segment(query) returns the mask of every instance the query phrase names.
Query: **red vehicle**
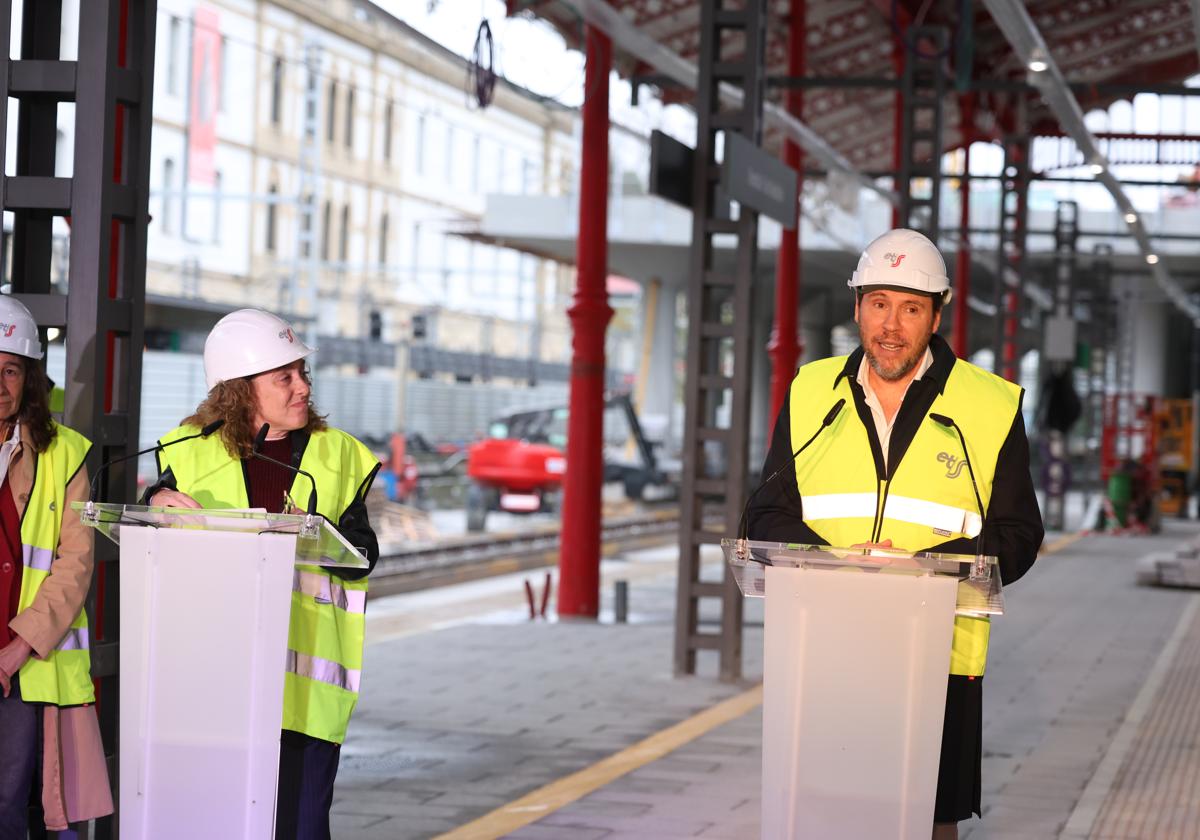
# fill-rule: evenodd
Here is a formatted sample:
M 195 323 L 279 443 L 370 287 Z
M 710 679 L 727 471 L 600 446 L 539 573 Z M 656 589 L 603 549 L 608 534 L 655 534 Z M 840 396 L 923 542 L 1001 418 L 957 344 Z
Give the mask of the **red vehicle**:
M 566 469 L 565 447 L 567 410 L 562 408 L 518 412 L 494 421 L 489 428 L 489 438 L 471 445 L 467 454 L 467 473 L 471 481 L 467 496 L 467 526 L 469 531 L 483 531 L 489 510 L 501 510 L 517 513 L 530 513 L 554 509 Z
M 530 513 L 555 510 L 567 467 L 565 454 L 568 411 L 564 406 L 543 409 L 518 411 L 494 421 L 489 430 L 489 438 L 471 445 L 467 453 L 467 473 L 471 481 L 467 495 L 467 526 L 469 531 L 483 531 L 488 511 L 499 510 L 515 513 Z M 610 397 L 606 404 L 605 431 L 606 441 L 604 480 L 622 482 L 629 499 L 641 500 L 647 485 L 668 485 L 668 479 L 658 470 L 653 449 L 645 439 L 628 395 L 618 394 Z M 636 458 L 630 463 L 623 457 L 631 437 Z

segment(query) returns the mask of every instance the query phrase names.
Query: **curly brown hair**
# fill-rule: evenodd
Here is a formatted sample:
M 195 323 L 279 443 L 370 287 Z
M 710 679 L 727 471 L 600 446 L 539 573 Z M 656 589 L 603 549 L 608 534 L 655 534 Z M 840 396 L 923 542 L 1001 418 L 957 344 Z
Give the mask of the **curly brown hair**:
M 229 454 L 234 458 L 243 459 L 251 456 L 253 440 L 258 429 L 254 424 L 256 397 L 249 377 L 223 381 L 213 387 L 194 413 L 182 421 L 183 425 L 202 427 L 218 419 L 224 419 L 225 423 L 218 432 Z M 317 413 L 310 401 L 308 408 L 308 418 L 303 430 L 309 434 L 327 429 L 324 416 Z
M 35 450 L 39 454 L 45 452 L 56 435 L 57 431 L 50 412 L 49 401 L 52 385 L 40 363 L 35 360 L 23 358 L 24 380 L 18 419 L 23 425 Z

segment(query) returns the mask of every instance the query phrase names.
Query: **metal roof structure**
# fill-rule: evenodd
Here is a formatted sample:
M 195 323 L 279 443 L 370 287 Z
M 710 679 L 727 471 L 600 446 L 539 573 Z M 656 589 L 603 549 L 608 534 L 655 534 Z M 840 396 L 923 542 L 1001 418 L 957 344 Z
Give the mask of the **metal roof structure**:
M 1035 91 L 1027 82 L 1028 69 L 985 8 L 959 0 L 836 0 L 807 4 L 807 79 L 802 121 L 862 172 L 893 170 L 895 91 L 880 83 L 896 79 L 897 44 L 908 50 L 925 49 L 904 35 L 911 26 L 942 25 L 953 35 L 945 59 L 958 84 L 947 95 L 943 141 L 946 150 L 962 145 L 965 136 L 987 141 L 1012 128 L 1014 94 Z M 1031 0 L 1024 5 L 1084 111 L 1145 91 L 1169 93 L 1200 70 L 1200 58 L 1193 4 L 1185 0 Z M 694 65 L 699 45 L 699 4 L 693 0 L 608 0 L 634 29 Z M 770 100 L 781 104 L 785 88 L 789 0 L 773 0 L 766 52 Z M 582 46 L 583 22 L 575 5 L 555 0 L 510 0 L 512 12 L 526 11 L 551 21 L 573 47 Z M 614 38 L 614 66 L 628 79 L 661 82 L 660 73 Z M 1029 128 L 1032 134 L 1060 134 L 1056 115 L 1036 96 L 1029 102 Z M 977 95 L 971 127 L 962 126 L 957 96 L 972 90 Z M 662 90 L 667 100 L 688 101 L 692 92 L 667 83 Z

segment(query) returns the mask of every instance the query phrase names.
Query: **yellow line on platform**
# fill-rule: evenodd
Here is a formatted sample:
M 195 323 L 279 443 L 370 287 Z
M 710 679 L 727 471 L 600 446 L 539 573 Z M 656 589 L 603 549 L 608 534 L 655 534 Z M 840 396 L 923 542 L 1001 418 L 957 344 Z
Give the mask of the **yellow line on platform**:
M 1065 548 L 1087 535 L 1086 532 L 1075 532 L 1077 533 L 1067 534 L 1059 538 L 1053 542 L 1042 547 L 1040 554 L 1052 554 Z
M 469 823 L 439 836 L 434 840 L 494 840 L 536 821 L 637 769 L 660 758 L 716 728 L 751 711 L 762 703 L 762 684 L 724 701 L 580 771 L 548 784 Z

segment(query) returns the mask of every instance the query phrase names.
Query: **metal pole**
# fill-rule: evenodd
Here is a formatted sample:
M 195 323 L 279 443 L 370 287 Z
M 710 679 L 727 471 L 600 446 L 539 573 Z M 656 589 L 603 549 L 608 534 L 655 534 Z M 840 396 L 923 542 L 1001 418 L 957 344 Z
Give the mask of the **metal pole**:
M 801 220 L 798 214 L 795 227 L 782 229 L 776 269 L 775 322 L 768 345 L 768 351 L 772 361 L 768 439 L 770 431 L 785 402 L 802 347 L 798 337 L 798 309 L 801 274 L 799 232 Z M 788 44 L 788 71 L 791 76 L 802 76 L 806 69 L 806 0 L 792 0 Z M 796 143 L 786 140 L 784 146 L 784 162 L 799 173 L 803 172 L 803 152 Z M 802 120 L 803 88 L 791 88 L 786 95 L 787 112 Z M 799 181 L 801 194 L 803 189 L 803 177 Z
M 577 271 L 575 300 L 568 313 L 574 332 L 570 387 L 566 472 L 564 484 L 563 521 L 560 541 L 560 593 L 557 606 L 560 616 L 597 617 L 599 602 L 600 521 L 605 363 L 605 332 L 614 312 L 606 300 L 609 95 L 609 76 L 611 68 L 611 41 L 602 31 L 590 25 L 586 29 L 587 49 L 580 188 L 580 213 L 577 242 Z
M 969 354 L 968 340 L 970 311 L 967 304 L 970 291 L 971 246 L 970 241 L 970 148 L 974 138 L 973 124 L 975 101 L 973 93 L 960 97 L 960 123 L 963 127 L 963 176 L 960 181 L 960 217 L 959 246 L 956 259 L 952 346 L 956 356 L 966 358 Z

